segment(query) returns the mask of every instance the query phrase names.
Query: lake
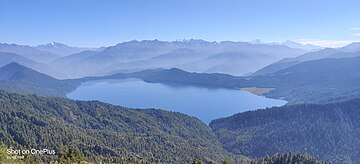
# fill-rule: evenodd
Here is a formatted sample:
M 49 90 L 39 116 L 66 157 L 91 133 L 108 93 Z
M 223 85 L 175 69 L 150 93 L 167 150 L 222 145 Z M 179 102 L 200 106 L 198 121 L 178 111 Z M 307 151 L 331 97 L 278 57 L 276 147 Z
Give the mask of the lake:
M 155 108 L 184 113 L 198 118 L 207 124 L 212 120 L 219 118 L 230 116 L 236 113 L 262 108 L 285 105 L 286 101 L 266 98 L 262 96 L 258 96 L 245 91 L 217 88 L 210 88 L 194 86 L 182 86 L 168 85 L 157 83 L 148 83 L 138 79 L 120 79 L 112 80 L 99 80 L 82 83 L 77 89 L 67 95 L 68 98 L 80 100 L 97 100 L 117 105 L 134 108 Z

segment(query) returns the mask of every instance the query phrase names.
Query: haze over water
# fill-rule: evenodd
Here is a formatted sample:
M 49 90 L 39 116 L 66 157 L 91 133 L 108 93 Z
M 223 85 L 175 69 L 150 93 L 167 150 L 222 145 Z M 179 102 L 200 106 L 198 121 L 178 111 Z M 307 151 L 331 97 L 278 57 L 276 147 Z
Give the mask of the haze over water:
M 126 107 L 137 108 L 155 108 L 184 113 L 198 118 L 208 124 L 212 120 L 233 115 L 240 112 L 268 107 L 285 105 L 286 101 L 271 99 L 255 95 L 245 91 L 214 88 L 209 88 L 193 86 L 173 86 L 156 83 L 147 83 L 139 79 L 122 79 L 120 80 L 102 80 L 92 81 L 84 83 L 74 91 L 68 94 L 67 97 L 79 100 L 97 100 Z

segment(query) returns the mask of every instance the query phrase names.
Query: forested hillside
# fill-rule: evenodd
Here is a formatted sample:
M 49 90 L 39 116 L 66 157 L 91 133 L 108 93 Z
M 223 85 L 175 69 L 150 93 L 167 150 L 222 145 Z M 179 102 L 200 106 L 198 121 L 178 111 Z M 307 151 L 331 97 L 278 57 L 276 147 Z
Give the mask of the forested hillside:
M 80 155 L 92 161 L 98 161 L 115 158 L 119 160 L 123 159 L 134 158 L 149 162 L 176 163 L 182 163 L 191 161 L 193 159 L 199 159 L 218 162 L 227 159 L 235 160 L 235 157 L 225 151 L 217 140 L 215 135 L 209 127 L 196 118 L 179 113 L 152 109 L 131 109 L 107 104 L 96 101 L 76 101 L 63 98 L 48 98 L 29 95 L 21 95 L 0 91 L 0 141 L 15 148 L 53 149 L 59 152 L 63 149 L 67 149 L 71 144 L 79 149 Z M 41 160 L 46 161 L 56 158 L 48 155 L 43 155 Z
M 170 69 L 158 69 L 146 70 L 138 72 L 125 74 L 121 73 L 103 77 L 98 77 L 101 79 L 111 78 L 115 79 L 120 78 L 139 78 L 147 82 L 154 83 L 162 83 L 172 85 L 170 84 L 183 85 L 188 85 L 203 86 L 210 87 L 227 88 L 234 89 L 235 87 L 244 84 L 238 83 L 245 78 L 242 77 L 232 76 L 231 75 L 214 73 L 210 74 L 204 73 L 192 73 L 181 70 L 176 68 Z M 84 78 L 87 80 L 91 80 L 92 79 Z M 93 78 L 96 79 L 98 78 Z
M 236 154 L 241 154 L 252 157 L 259 157 L 276 153 L 294 152 L 307 153 L 321 160 L 331 160 L 337 163 L 351 162 L 356 163 L 360 162 L 359 154 L 360 140 L 358 136 L 360 135 L 360 99 L 356 99 L 346 102 L 320 105 L 322 104 L 307 104 L 278 107 L 246 112 L 233 115 L 233 116 L 212 121 L 210 126 L 217 136 L 225 149 Z
M 355 97 L 360 97 L 360 71 L 360 57 L 351 57 L 353 58 L 330 59 L 322 59 L 305 62 L 296 65 L 282 70 L 270 75 L 254 77 L 254 80 L 258 87 L 264 87 L 277 88 L 266 95 L 269 97 L 278 98 L 283 97 L 287 100 L 298 103 L 313 103 L 332 102 L 348 100 Z
M 287 153 L 283 154 L 275 154 L 271 156 L 267 156 L 259 158 L 250 162 L 250 164 L 331 164 L 331 162 L 325 161 L 320 161 L 315 158 L 311 156 L 297 153 Z

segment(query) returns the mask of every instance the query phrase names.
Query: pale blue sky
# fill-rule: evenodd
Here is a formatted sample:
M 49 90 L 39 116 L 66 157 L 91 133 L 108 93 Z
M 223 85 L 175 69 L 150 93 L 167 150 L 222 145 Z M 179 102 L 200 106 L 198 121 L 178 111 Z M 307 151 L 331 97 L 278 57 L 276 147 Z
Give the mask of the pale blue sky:
M 141 40 L 147 39 L 172 40 L 187 38 L 195 38 L 213 41 L 231 40 L 236 41 L 249 41 L 257 38 L 268 42 L 277 41 L 292 40 L 320 44 L 337 44 L 360 40 L 360 0 L 355 0 L 0 0 L 0 42 L 35 45 L 53 41 L 61 42 L 69 45 L 88 46 L 107 46 L 134 39 Z

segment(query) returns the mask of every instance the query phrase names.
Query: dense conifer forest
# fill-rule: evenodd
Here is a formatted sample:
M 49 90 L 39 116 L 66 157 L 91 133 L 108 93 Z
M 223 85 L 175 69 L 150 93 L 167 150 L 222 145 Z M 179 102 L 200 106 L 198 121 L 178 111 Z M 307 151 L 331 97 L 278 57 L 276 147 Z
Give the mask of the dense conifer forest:
M 336 163 L 360 163 L 359 153 L 360 141 L 358 136 L 360 135 L 360 99 L 354 99 L 346 102 L 323 104 L 312 104 L 290 105 L 240 113 L 229 117 L 215 120 L 210 123 L 210 126 L 217 135 L 224 148 L 230 152 L 237 154 L 242 154 L 251 157 L 260 157 L 277 153 L 296 152 L 307 153 L 321 160 L 330 160 Z
M 26 95 L 14 94 L 0 91 L 0 139 L 5 145 L 10 146 L 15 149 L 53 149 L 57 152 L 63 152 L 63 153 L 76 151 L 78 155 L 91 161 L 137 159 L 149 162 L 162 163 L 169 163 L 188 162 L 194 159 L 202 159 L 208 161 L 219 162 L 225 159 L 230 159 L 234 161 L 243 159 L 243 157 L 231 155 L 225 151 L 217 140 L 215 135 L 208 126 L 203 123 L 199 119 L 175 112 L 170 112 L 154 109 L 132 109 L 116 106 L 95 101 L 76 101 L 63 98 L 49 98 L 32 95 Z M 56 156 L 46 155 L 41 156 L 34 156 L 35 160 L 47 161 L 56 160 Z M 64 155 L 60 160 L 67 160 Z

